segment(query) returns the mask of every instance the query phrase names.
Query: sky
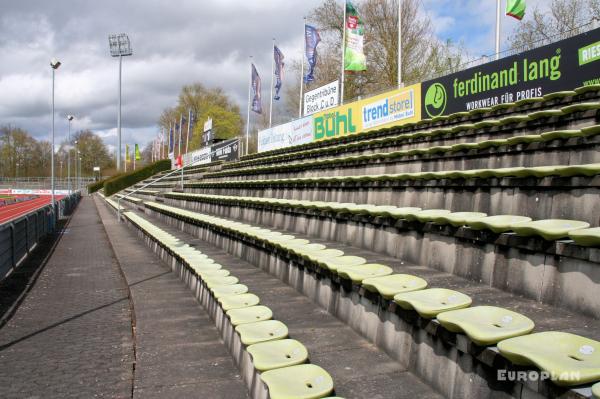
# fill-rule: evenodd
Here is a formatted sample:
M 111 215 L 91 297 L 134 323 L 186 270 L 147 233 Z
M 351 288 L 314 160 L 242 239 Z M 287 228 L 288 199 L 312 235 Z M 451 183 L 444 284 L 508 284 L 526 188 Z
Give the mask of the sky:
M 158 118 L 163 109 L 176 104 L 178 94 L 183 85 L 200 82 L 210 87 L 219 86 L 245 111 L 246 107 L 250 54 L 263 78 L 263 88 L 268 87 L 271 65 L 272 38 L 276 38 L 278 46 L 289 59 L 300 57 L 302 42 L 302 17 L 323 0 L 256 0 L 252 1 L 232 0 L 109 0 L 97 1 L 75 0 L 0 0 L 2 5 L 0 17 L 0 126 L 9 124 L 24 128 L 38 139 L 49 139 L 51 135 L 51 76 L 50 59 L 55 57 L 63 63 L 56 72 L 55 100 L 56 143 L 67 136 L 67 114 L 74 114 L 73 130 L 90 129 L 99 134 L 112 149 L 116 141 L 118 59 L 109 56 L 108 34 L 126 32 L 131 40 L 134 55 L 123 58 L 122 105 L 122 139 L 124 143 L 147 143 L 156 136 Z M 494 53 L 495 0 L 419 0 L 425 13 L 430 17 L 437 36 L 463 45 L 472 57 Z M 503 37 L 511 33 L 518 22 L 508 17 L 502 17 Z M 528 0 L 528 8 L 543 4 L 542 0 Z

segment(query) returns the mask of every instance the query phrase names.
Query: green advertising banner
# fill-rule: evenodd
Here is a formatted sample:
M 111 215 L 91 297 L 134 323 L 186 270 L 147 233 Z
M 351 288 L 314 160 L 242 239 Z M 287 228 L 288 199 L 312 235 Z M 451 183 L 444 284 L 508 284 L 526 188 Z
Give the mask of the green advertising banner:
M 364 26 L 357 11 L 350 1 L 346 1 L 346 7 L 345 34 L 344 61 L 344 69 L 347 71 L 363 71 L 367 69 L 366 62 L 366 58 L 364 54 Z
M 600 28 L 591 31 L 548 45 L 442 77 L 422 83 L 421 88 L 422 108 L 423 118 L 431 118 L 452 113 L 472 110 L 544 95 L 553 92 L 573 89 L 577 87 L 600 83 Z

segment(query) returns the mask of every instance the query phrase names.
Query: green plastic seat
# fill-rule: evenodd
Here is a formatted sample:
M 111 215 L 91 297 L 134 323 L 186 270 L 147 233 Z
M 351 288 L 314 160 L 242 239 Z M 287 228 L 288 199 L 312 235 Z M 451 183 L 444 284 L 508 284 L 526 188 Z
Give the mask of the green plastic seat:
M 457 291 L 441 288 L 431 288 L 422 290 L 399 293 L 394 296 L 394 300 L 401 308 L 409 310 L 415 309 L 423 318 L 433 318 L 442 312 L 470 307 L 472 301 L 470 297 Z
M 234 326 L 261 321 L 270 320 L 273 315 L 272 311 L 268 307 L 260 305 L 255 306 L 251 306 L 243 308 L 234 308 L 227 311 L 226 313 L 229 317 L 231 322 Z M 246 293 L 241 295 L 247 295 Z
M 260 301 L 259 297 L 254 294 L 248 293 L 244 293 L 236 295 L 229 295 L 218 298 L 219 303 L 220 303 L 223 310 L 226 311 L 233 309 L 238 309 L 258 305 Z
M 218 270 L 222 268 L 222 265 L 215 263 L 190 263 L 190 267 L 197 273 L 199 274 L 204 271 L 211 271 Z
M 444 214 L 437 218 L 437 223 L 447 223 L 452 225 L 456 227 L 464 226 L 467 222 L 475 220 L 479 220 L 487 216 L 487 213 L 475 212 L 452 212 L 454 213 Z
M 256 370 L 263 372 L 268 370 L 282 368 L 304 363 L 308 360 L 308 352 L 305 346 L 297 340 L 291 339 L 283 339 L 281 340 L 271 341 L 254 344 L 247 347 L 247 351 L 252 357 L 252 362 Z
M 339 256 L 341 257 L 329 258 L 320 261 L 319 264 L 328 269 L 332 271 L 336 271 L 341 268 L 358 265 L 364 264 L 366 263 L 366 259 L 356 256 Z
M 594 382 L 600 380 L 600 342 L 570 333 L 549 331 L 531 334 L 504 340 L 498 343 L 498 349 L 502 355 L 516 365 L 523 366 L 534 366 L 549 373 L 553 382 L 560 386 L 570 386 Z
M 220 286 L 224 286 L 237 284 L 240 281 L 237 277 L 229 275 L 230 276 L 220 276 L 208 278 L 205 278 L 204 281 L 207 287 L 210 289 Z
M 589 223 L 575 220 L 555 219 L 543 219 L 545 220 L 540 220 L 525 222 L 515 223 L 511 225 L 511 230 L 521 236 L 527 236 L 538 235 L 547 240 L 555 240 L 567 237 L 570 232 L 580 229 L 584 229 L 589 227 Z
M 208 279 L 218 277 L 225 277 L 230 275 L 230 271 L 225 269 L 213 269 L 203 270 L 201 269 L 197 272 L 200 277 L 204 279 Z
M 587 137 L 594 136 L 600 134 L 600 125 L 596 125 L 587 127 L 581 129 L 581 132 L 583 137 Z
M 563 177 L 582 176 L 595 176 L 600 174 L 600 163 L 594 163 L 596 164 L 576 165 L 572 165 L 568 166 L 558 167 L 556 171 L 556 174 Z
M 492 176 L 500 178 L 509 177 L 525 177 L 529 175 L 529 169 L 524 167 L 512 167 L 508 168 L 491 169 Z
M 596 399 L 600 399 L 600 383 L 597 383 L 592 386 L 592 393 L 594 398 Z
M 492 306 L 476 306 L 476 307 L 461 309 L 439 313 L 436 318 L 447 330 L 457 333 L 464 333 L 474 342 L 478 345 L 483 346 L 495 344 L 502 340 L 530 333 L 534 327 L 534 322 L 530 319 L 518 313 L 503 308 Z
M 547 101 L 558 98 L 563 98 L 567 97 L 574 96 L 577 94 L 575 91 L 558 91 L 560 92 L 555 92 L 547 94 L 542 97 L 544 101 Z
M 568 139 L 574 137 L 579 137 L 583 136 L 582 130 L 555 130 L 557 131 L 546 132 L 541 134 L 542 139 L 548 141 L 558 139 Z
M 258 322 L 238 325 L 235 329 L 239 333 L 241 341 L 245 345 L 250 345 L 262 342 L 277 340 L 286 338 L 288 334 L 288 329 L 286 325 L 279 321 L 275 320 L 267 320 Z
M 376 277 L 365 279 L 362 282 L 362 286 L 369 291 L 373 292 L 377 292 L 386 299 L 392 299 L 397 293 L 421 290 L 427 287 L 427 282 L 423 279 L 419 277 L 407 274 L 393 274 L 388 276 Z
M 392 212 L 399 208 L 392 206 L 381 205 L 379 206 L 374 206 L 370 212 L 372 216 L 381 216 L 388 217 L 392 216 Z
M 577 244 L 583 246 L 600 246 L 600 227 L 593 228 L 581 229 L 569 232 L 569 237 Z
M 538 135 L 521 135 L 519 136 L 514 136 L 506 139 L 507 144 L 509 145 L 526 144 L 540 141 L 542 136 Z
M 363 264 L 359 265 L 356 265 L 344 267 L 337 270 L 338 275 L 341 277 L 352 280 L 352 282 L 357 283 L 361 282 L 367 278 L 371 278 L 385 276 L 389 275 L 393 273 L 393 269 L 385 265 L 379 264 Z
M 275 369 L 267 371 L 261 374 L 261 378 L 268 388 L 270 399 L 314 399 L 321 398 L 329 394 L 333 391 L 333 381 L 331 377 L 325 370 L 318 366 L 313 364 L 303 364 L 293 366 Z
M 326 249 L 326 246 L 322 244 L 314 243 L 309 243 L 311 244 L 297 245 L 292 245 L 294 246 L 286 245 L 286 247 L 292 252 L 298 254 L 302 254 L 308 252 L 314 252 Z
M 511 229 L 511 225 L 516 223 L 527 222 L 532 220 L 531 218 L 523 216 L 507 215 L 497 215 L 493 216 L 488 216 L 480 219 L 470 220 L 466 221 L 466 224 L 470 227 L 477 230 L 489 229 L 496 233 L 500 233 L 512 230 Z
M 475 144 L 477 144 L 475 148 L 480 149 L 484 149 L 492 147 L 499 147 L 505 145 L 510 144 L 508 140 L 509 139 L 489 139 L 491 140 L 485 140 Z
M 449 210 L 441 209 L 431 209 L 429 210 L 424 210 L 416 213 L 415 216 L 416 219 L 421 222 L 437 222 L 442 219 L 439 218 L 451 213 Z
M 248 292 L 248 287 L 242 284 L 235 284 L 233 285 L 221 286 L 213 288 L 212 291 L 213 296 L 217 299 L 219 299 L 226 296 L 244 294 Z
M 307 257 L 311 259 L 316 261 L 329 259 L 339 257 L 344 255 L 344 252 L 340 250 L 336 249 L 329 248 L 323 250 L 311 252 L 306 254 Z
M 400 207 L 390 211 L 390 216 L 399 219 L 415 220 L 415 215 L 422 210 L 421 208 L 417 207 Z

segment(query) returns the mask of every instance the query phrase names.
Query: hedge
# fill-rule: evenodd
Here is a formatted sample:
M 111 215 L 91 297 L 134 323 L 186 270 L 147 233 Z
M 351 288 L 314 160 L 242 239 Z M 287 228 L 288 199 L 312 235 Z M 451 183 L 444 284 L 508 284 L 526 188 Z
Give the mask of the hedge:
M 110 180 L 122 175 L 123 174 L 116 174 L 114 175 L 106 178 L 93 183 L 88 184 L 87 189 L 88 187 L 88 193 L 90 194 L 95 192 L 103 188 L 105 183 Z
M 161 160 L 134 171 L 116 176 L 110 179 L 104 183 L 104 194 L 108 196 L 133 185 L 157 173 L 171 169 L 171 160 L 167 159 L 165 160 Z

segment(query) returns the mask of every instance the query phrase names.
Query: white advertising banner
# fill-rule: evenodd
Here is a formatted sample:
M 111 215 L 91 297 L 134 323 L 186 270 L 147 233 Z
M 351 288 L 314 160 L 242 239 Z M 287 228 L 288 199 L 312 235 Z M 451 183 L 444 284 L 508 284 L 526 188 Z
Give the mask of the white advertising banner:
M 308 143 L 313 141 L 313 122 L 312 117 L 309 116 L 284 124 L 276 126 L 270 129 L 266 129 L 258 132 L 258 152 L 262 152 Z
M 306 116 L 337 106 L 339 98 L 339 81 L 337 80 L 328 84 L 307 92 L 304 95 L 304 106 L 303 115 Z
M 211 162 L 211 147 L 204 147 L 204 148 L 187 153 L 182 156 L 183 160 L 183 165 L 186 166 L 192 164 L 200 165 L 201 164 L 206 164 Z

